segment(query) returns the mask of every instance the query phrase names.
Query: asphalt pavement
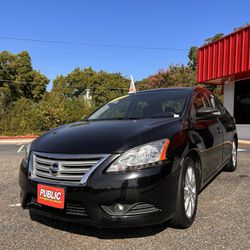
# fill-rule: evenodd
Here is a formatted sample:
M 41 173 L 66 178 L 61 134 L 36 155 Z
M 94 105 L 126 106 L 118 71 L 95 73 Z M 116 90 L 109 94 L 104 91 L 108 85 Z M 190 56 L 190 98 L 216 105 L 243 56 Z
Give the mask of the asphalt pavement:
M 238 154 L 238 168 L 234 173 L 225 172 L 221 172 L 214 180 L 199 196 L 199 201 L 197 215 L 195 222 L 189 229 L 182 230 L 178 230 L 170 228 L 166 224 L 155 226 L 124 229 L 100 229 L 88 226 L 67 223 L 41 217 L 38 216 L 35 221 L 31 221 L 28 210 L 24 210 L 20 207 L 19 194 L 20 190 L 18 184 L 18 171 L 23 155 L 16 153 L 20 145 L 0 143 L 0 249 L 111 249 L 194 249 L 250 249 L 250 146 L 245 145 L 241 145 Z

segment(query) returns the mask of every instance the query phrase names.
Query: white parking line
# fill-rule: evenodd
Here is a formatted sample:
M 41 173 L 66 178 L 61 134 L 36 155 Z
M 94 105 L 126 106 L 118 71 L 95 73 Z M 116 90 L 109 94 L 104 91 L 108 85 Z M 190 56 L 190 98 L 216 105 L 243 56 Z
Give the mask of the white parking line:
M 249 151 L 245 149 L 241 149 L 239 147 L 237 151 L 240 152 L 244 152 Z
M 20 153 L 24 147 L 26 145 L 24 144 L 18 149 L 17 153 Z
M 21 203 L 17 203 L 15 204 L 11 204 L 10 207 L 20 207 L 21 205 Z

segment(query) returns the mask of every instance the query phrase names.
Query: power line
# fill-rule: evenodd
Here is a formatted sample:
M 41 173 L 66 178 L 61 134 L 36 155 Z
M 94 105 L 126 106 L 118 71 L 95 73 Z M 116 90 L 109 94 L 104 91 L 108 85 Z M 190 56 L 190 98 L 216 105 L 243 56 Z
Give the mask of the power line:
M 0 79 L 0 82 L 15 83 L 27 84 L 32 83 L 36 83 L 38 82 L 28 81 L 19 81 L 7 79 L 6 80 Z M 121 89 L 128 90 L 129 88 L 130 87 L 126 88 L 117 88 L 109 87 L 105 89 L 112 90 L 123 90 Z M 87 88 L 92 90 L 95 89 L 97 88 L 95 88 L 87 87 Z
M 52 44 L 63 45 L 76 45 L 93 47 L 97 47 L 114 48 L 134 49 L 143 50 L 150 50 L 169 51 L 187 51 L 190 49 L 184 48 L 178 48 L 158 47 L 153 47 L 133 46 L 122 45 L 112 44 L 105 44 L 97 43 L 77 42 L 68 41 L 48 40 L 37 39 L 27 38 L 14 37 L 4 36 L 0 36 L 0 39 L 7 40 L 23 41 L 27 42 L 42 43 Z

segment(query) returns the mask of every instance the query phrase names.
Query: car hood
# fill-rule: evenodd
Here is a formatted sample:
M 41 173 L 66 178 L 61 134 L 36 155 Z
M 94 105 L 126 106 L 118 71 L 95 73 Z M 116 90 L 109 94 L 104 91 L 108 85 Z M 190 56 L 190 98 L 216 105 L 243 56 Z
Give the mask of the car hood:
M 104 154 L 121 153 L 133 147 L 152 141 L 165 138 L 169 138 L 179 130 L 181 124 L 179 118 L 164 118 L 159 119 L 127 120 L 114 120 L 92 121 L 84 121 L 62 126 L 48 132 L 41 136 L 32 143 L 31 151 L 51 153 L 78 154 Z

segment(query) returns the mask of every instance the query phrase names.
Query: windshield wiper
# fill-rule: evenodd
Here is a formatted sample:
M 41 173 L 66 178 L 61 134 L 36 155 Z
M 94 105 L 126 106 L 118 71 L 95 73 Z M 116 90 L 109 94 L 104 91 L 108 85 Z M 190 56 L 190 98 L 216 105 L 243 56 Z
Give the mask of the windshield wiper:
M 172 118 L 170 117 L 176 118 L 180 117 L 179 114 L 172 113 L 174 114 L 170 113 L 172 114 L 167 114 L 157 115 L 159 114 L 155 115 L 153 115 L 149 118 Z
M 99 119 L 89 119 L 91 122 L 91 120 L 93 121 L 97 121 L 114 120 L 135 120 L 155 118 L 167 118 L 174 117 L 172 118 L 177 118 L 180 116 L 177 114 L 167 114 L 161 115 L 155 114 L 157 115 L 154 115 L 146 117 L 138 117 L 134 116 L 124 117 L 111 118 Z
M 131 117 L 127 117 L 127 119 L 132 120 L 144 119 L 145 118 L 141 117 L 129 116 Z
M 142 119 L 138 117 L 116 117 L 118 118 L 113 118 L 107 120 L 129 120 Z

